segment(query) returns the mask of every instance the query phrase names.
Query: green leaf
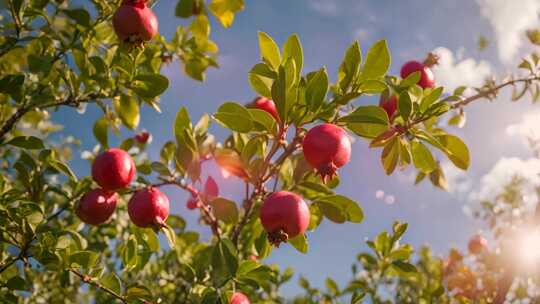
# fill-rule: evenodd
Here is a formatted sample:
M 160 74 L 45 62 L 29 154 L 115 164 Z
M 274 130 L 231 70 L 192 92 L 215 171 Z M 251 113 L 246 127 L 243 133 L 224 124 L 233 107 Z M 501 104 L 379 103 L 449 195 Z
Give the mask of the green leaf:
M 443 150 L 455 166 L 463 170 L 467 170 L 470 164 L 470 156 L 468 148 L 464 142 L 460 138 L 456 136 L 447 134 L 448 135 L 438 136 L 437 137 L 441 145 L 445 147 L 445 150 Z
M 139 123 L 140 119 L 139 108 L 139 104 L 134 97 L 123 94 L 119 98 L 115 100 L 114 104 L 116 112 L 124 125 L 130 129 L 136 129 Z
M 176 234 L 174 230 L 169 226 L 165 224 L 166 225 L 161 226 L 161 230 L 165 235 L 168 242 L 170 248 L 173 249 L 175 248 L 176 242 Z
M 308 251 L 309 245 L 307 238 L 305 235 L 306 234 L 301 234 L 297 236 L 288 240 L 289 243 L 296 249 L 300 252 L 305 254 Z
M 71 267 L 75 267 L 90 268 L 94 266 L 99 258 L 99 254 L 95 252 L 89 251 L 79 251 L 70 255 L 69 259 L 70 265 Z
M 277 70 L 281 62 L 281 58 L 280 51 L 277 45 L 271 37 L 267 34 L 263 32 L 258 32 L 259 44 L 261 55 L 263 60 L 268 64 L 275 70 Z
M 11 290 L 18 290 L 22 291 L 26 290 L 30 290 L 31 286 L 32 285 L 23 278 L 19 276 L 14 276 L 9 279 L 6 284 L 6 287 Z
M 417 71 L 410 74 L 404 79 L 400 82 L 399 86 L 403 88 L 407 88 L 418 83 L 419 80 L 420 82 L 421 76 L 421 72 L 419 71 Z
M 188 18 L 193 15 L 194 1 L 195 0 L 179 0 L 176 6 L 175 11 L 175 15 L 178 17 L 184 18 Z
M 254 122 L 259 124 L 265 128 L 263 129 L 265 129 L 271 133 L 275 133 L 277 128 L 277 124 L 275 118 L 272 116 L 267 112 L 263 110 L 250 108 L 248 110 Z
M 143 98 L 147 98 L 151 99 L 157 97 L 163 93 L 167 89 L 169 85 L 169 80 L 164 76 L 160 74 L 140 74 L 135 77 L 131 85 L 131 89 L 138 95 Z
M 84 9 L 71 9 L 69 10 L 65 10 L 63 11 L 66 15 L 77 23 L 85 27 L 90 27 L 90 22 L 91 18 L 89 13 Z
M 378 106 L 359 106 L 353 112 L 348 115 L 342 117 L 337 121 L 349 124 L 359 123 L 383 125 L 383 126 L 387 127 L 389 123 L 389 119 L 387 114 L 385 110 Z
M 237 271 L 238 267 L 238 259 L 236 250 L 234 246 L 230 240 L 226 239 L 221 239 L 214 247 L 212 253 L 212 266 L 214 271 L 212 277 L 217 286 L 221 286 L 234 277 Z
M 130 236 L 127 243 L 125 244 L 124 249 L 122 253 L 122 259 L 124 266 L 125 269 L 131 269 L 137 265 L 137 240 L 134 236 Z
M 393 262 L 392 263 L 393 268 L 394 267 L 401 272 L 406 273 L 416 273 L 417 271 L 416 267 L 410 263 L 398 260 L 397 260 Z
M 216 217 L 218 219 L 226 223 L 235 223 L 238 219 L 238 210 L 235 202 L 222 198 L 217 198 L 209 202 L 209 204 L 212 208 L 212 211 Z
M 361 50 L 358 41 L 355 41 L 346 51 L 344 58 L 339 68 L 338 73 L 338 82 L 342 90 L 346 93 L 347 89 L 356 78 L 358 74 L 362 58 Z
M 386 84 L 382 81 L 378 80 L 370 80 L 372 79 L 368 80 L 362 81 L 358 87 L 358 91 L 362 93 L 363 94 L 375 94 L 380 93 L 384 91 L 388 88 Z
M 94 136 L 103 147 L 107 148 L 108 146 L 108 130 L 109 122 L 106 117 L 102 117 L 96 121 L 93 128 L 93 132 Z
M 217 112 L 213 116 L 217 121 L 225 127 L 237 132 L 243 133 L 247 133 L 253 129 L 253 121 L 249 111 L 244 107 L 238 103 L 230 102 L 226 102 L 219 107 Z
M 385 173 L 388 175 L 392 174 L 396 167 L 398 163 L 400 152 L 400 146 L 397 137 L 392 137 L 390 141 L 385 145 L 381 154 L 381 162 L 383 166 Z
M 128 300 L 135 300 L 152 301 L 153 297 L 151 292 L 147 287 L 141 286 L 132 286 L 127 289 L 126 294 Z
M 272 79 L 267 78 L 253 73 L 249 73 L 248 76 L 248 80 L 250 85 L 255 92 L 261 96 L 267 97 L 268 98 L 272 98 L 271 93 L 271 88 L 273 83 Z
M 6 75 L 0 79 L 0 93 L 4 93 L 9 94 L 14 98 L 13 95 L 19 95 L 25 80 L 25 76 L 23 75 Z
M 72 180 L 76 182 L 77 181 L 77 177 L 68 165 L 58 160 L 50 159 L 49 161 L 49 165 L 54 168 L 68 177 Z
M 191 130 L 192 127 L 190 118 L 187 110 L 185 107 L 181 107 L 177 113 L 175 119 L 173 127 L 173 131 L 178 143 L 182 143 L 183 142 L 182 138 L 184 137 L 184 131 L 187 130 Z
M 231 26 L 234 20 L 235 14 L 239 11 L 244 10 L 244 0 L 212 0 L 209 5 L 209 9 L 215 17 L 219 20 L 223 27 L 227 28 Z
M 32 136 L 19 136 L 12 139 L 6 143 L 6 144 L 14 146 L 21 148 L 32 150 L 40 150 L 45 148 L 42 140 L 36 137 Z
M 400 95 L 398 99 L 398 105 L 399 113 L 404 120 L 407 121 L 412 111 L 412 102 L 409 93 L 405 89 Z
M 391 60 L 389 51 L 385 40 L 380 40 L 373 45 L 369 50 L 367 54 L 366 60 L 361 73 L 360 78 L 364 80 L 367 79 L 377 79 L 385 75 L 390 65 Z
M 363 292 L 359 292 L 355 291 L 352 296 L 350 304 L 358 304 L 362 303 L 363 298 L 365 297 L 365 293 Z
M 429 173 L 436 169 L 437 164 L 430 150 L 423 144 L 416 140 L 411 141 L 411 150 L 414 164 L 417 169 L 424 173 Z
M 272 86 L 271 91 L 272 98 L 275 103 L 278 110 L 279 117 L 284 121 L 287 121 L 288 115 L 290 114 L 289 111 L 293 105 L 296 101 L 296 92 L 294 89 L 296 78 L 296 71 L 295 62 L 289 59 L 281 66 L 279 66 L 278 73 L 278 79 L 274 82 Z
M 115 273 L 108 273 L 107 275 L 100 279 L 100 283 L 104 286 L 110 289 L 116 293 L 121 295 L 121 284 L 120 280 Z
M 210 24 L 207 16 L 205 15 L 198 15 L 193 21 L 189 27 L 194 37 L 201 39 L 207 40 L 210 34 Z
M 329 88 L 329 82 L 327 72 L 324 67 L 316 72 L 308 81 L 305 93 L 305 98 L 310 110 L 313 112 L 317 112 L 323 104 L 325 98 Z
M 356 202 L 344 196 L 340 195 L 330 195 L 317 199 L 314 203 L 318 205 L 325 216 L 331 220 L 340 223 L 345 221 L 349 221 L 355 223 L 359 223 L 363 221 L 364 215 L 362 210 Z M 333 213 L 337 210 L 341 216 L 336 217 L 337 215 Z
M 292 34 L 294 35 L 290 35 L 283 46 L 283 61 L 291 57 L 295 62 L 296 68 L 296 72 L 300 75 L 303 65 L 303 50 L 299 38 L 297 34 Z

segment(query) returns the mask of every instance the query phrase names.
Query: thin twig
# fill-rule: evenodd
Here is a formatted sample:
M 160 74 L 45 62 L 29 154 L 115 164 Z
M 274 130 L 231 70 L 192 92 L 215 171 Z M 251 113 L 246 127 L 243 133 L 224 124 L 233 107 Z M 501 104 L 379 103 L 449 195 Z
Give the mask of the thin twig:
M 83 274 L 77 270 L 70 268 L 69 271 L 80 278 L 83 282 L 96 287 L 101 290 L 107 293 L 122 303 L 128 303 L 126 299 L 126 298 L 107 287 L 94 280 L 91 276 Z

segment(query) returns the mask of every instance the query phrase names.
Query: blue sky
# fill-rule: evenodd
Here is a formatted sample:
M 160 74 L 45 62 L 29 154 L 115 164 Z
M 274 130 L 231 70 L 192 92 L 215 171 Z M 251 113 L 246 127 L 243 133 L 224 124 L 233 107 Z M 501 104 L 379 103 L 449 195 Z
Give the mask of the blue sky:
M 326 66 L 333 80 L 344 52 L 354 39 L 359 39 L 364 52 L 374 41 L 387 38 L 392 56 L 391 73 L 397 74 L 403 62 L 413 59 L 423 59 L 426 53 L 437 48 L 444 53 L 444 65 L 435 73 L 441 85 L 455 86 L 461 80 L 476 86 L 491 72 L 500 75 L 518 64 L 518 55 L 525 50 L 515 40 L 525 28 L 537 25 L 540 6 L 536 0 L 509 1 L 501 0 L 396 1 L 386 0 L 259 0 L 246 2 L 246 10 L 238 14 L 232 28 L 224 29 L 213 22 L 212 37 L 220 47 L 220 69 L 208 71 L 206 83 L 199 83 L 184 76 L 177 61 L 162 70 L 172 83 L 161 99 L 163 113 L 159 114 L 148 108 L 143 110 L 140 128 L 149 130 L 154 136 L 150 155 L 156 158 L 163 143 L 172 138 L 171 126 L 176 112 L 180 106 L 186 106 L 194 120 L 206 112 L 211 113 L 224 101 L 231 100 L 244 103 L 255 97 L 247 82 L 247 72 L 258 60 L 257 30 L 268 32 L 280 45 L 291 33 L 298 33 L 304 46 L 305 72 Z M 508 167 L 532 168 L 534 176 L 539 166 L 528 162 L 529 152 L 520 138 L 530 126 L 521 124 L 524 114 L 534 115 L 534 108 L 527 100 L 515 104 L 508 102 L 508 94 L 503 94 L 496 103 L 474 103 L 467 112 L 468 124 L 462 129 L 451 129 L 470 146 L 472 161 L 471 170 L 465 174 L 452 169 L 448 174 L 452 183 L 450 193 L 435 190 L 429 183 L 414 187 L 408 170 L 386 177 L 379 163 L 380 150 L 369 150 L 366 141 L 358 139 L 354 144 L 351 163 L 341 170 L 342 183 L 337 191 L 358 201 L 366 214 L 364 223 L 338 225 L 325 221 L 316 232 L 309 234 L 310 252 L 305 256 L 285 245 L 274 251 L 266 262 L 295 267 L 297 273 L 307 276 L 316 285 L 322 285 L 326 276 L 334 277 L 341 286 L 350 278 L 350 266 L 359 251 L 366 249 L 365 240 L 390 227 L 394 220 L 409 222 L 409 230 L 403 240 L 417 246 L 430 243 L 437 254 L 443 254 L 451 247 L 465 248 L 466 240 L 483 226 L 464 214 L 463 208 L 477 197 L 493 192 L 508 175 Z M 80 128 L 81 116 L 70 109 L 57 112 L 53 119 L 66 125 L 64 134 L 72 134 L 82 139 L 84 149 L 91 149 L 95 144 L 90 127 L 98 115 L 97 109 L 89 107 L 83 118 L 87 127 Z M 165 189 L 171 198 L 172 210 L 188 220 L 188 227 L 208 237 L 210 229 L 197 225 L 197 215 L 185 208 L 186 194 L 170 189 Z M 186 23 L 172 15 L 176 1 L 162 0 L 154 7 L 160 21 L 160 34 L 170 37 L 178 24 Z M 241 191 L 234 182 L 222 180 L 223 196 L 236 198 Z M 74 160 L 79 175 L 89 174 L 89 164 L 80 160 Z M 290 297 L 299 291 L 296 278 L 282 290 Z M 477 50 L 477 40 L 483 34 L 491 43 L 485 51 Z M 357 105 L 377 102 L 375 98 L 362 98 L 355 101 Z M 226 133 L 222 128 L 215 126 L 211 130 L 221 139 Z M 533 117 L 528 121 L 534 125 L 538 120 Z M 507 129 L 509 124 L 515 124 L 514 129 Z

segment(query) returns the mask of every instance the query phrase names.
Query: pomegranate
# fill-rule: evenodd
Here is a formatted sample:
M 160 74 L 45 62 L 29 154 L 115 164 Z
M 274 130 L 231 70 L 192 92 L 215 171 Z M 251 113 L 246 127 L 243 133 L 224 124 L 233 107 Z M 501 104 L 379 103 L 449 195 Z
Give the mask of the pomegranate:
M 91 225 L 99 225 L 107 221 L 111 216 L 115 210 L 118 198 L 117 193 L 108 191 L 101 189 L 94 189 L 85 194 L 78 203 L 75 212 L 78 217 L 84 222 Z
M 471 238 L 468 244 L 468 248 L 470 253 L 475 255 L 480 254 L 483 250 L 487 248 L 487 240 L 483 237 L 482 236 L 477 234 Z
M 230 304 L 250 304 L 250 302 L 247 296 L 240 292 L 235 292 L 232 296 L 230 302 Z
M 194 210 L 194 209 L 198 208 L 198 202 L 199 202 L 198 198 L 191 196 L 186 203 L 186 207 L 190 210 Z
M 417 71 L 420 71 L 421 77 L 417 84 L 421 87 L 425 89 L 426 88 L 431 88 L 435 86 L 435 78 L 430 66 L 420 62 L 416 61 L 409 61 L 402 66 L 400 74 L 402 78 L 406 78 L 409 75 Z
M 148 143 L 150 139 L 151 136 L 149 132 L 145 131 L 143 131 L 134 136 L 135 141 L 139 142 L 138 143 L 143 145 Z
M 113 17 L 113 26 L 116 33 L 120 40 L 131 43 L 140 43 L 151 40 L 158 33 L 158 22 L 157 18 L 151 9 L 147 7 L 146 0 L 124 0 L 121 5 L 116 11 Z
M 325 183 L 329 176 L 330 180 L 335 174 L 337 169 L 345 165 L 349 161 L 351 152 L 351 143 L 345 131 L 341 128 L 333 124 L 326 123 L 317 126 L 309 130 L 305 136 L 302 143 L 304 156 L 307 161 L 321 176 Z
M 112 148 L 98 155 L 92 165 L 92 177 L 103 189 L 111 191 L 117 190 L 125 187 L 129 185 L 135 175 L 136 169 L 134 161 L 128 153 L 121 149 L 116 148 Z
M 260 210 L 260 219 L 262 224 L 268 235 L 268 239 L 273 245 L 278 246 L 282 242 L 286 242 L 289 238 L 293 238 L 305 232 L 310 222 L 310 214 L 309 207 L 300 196 L 294 193 L 286 191 L 279 191 L 268 196 L 264 201 Z
M 150 187 L 138 191 L 133 195 L 128 204 L 128 212 L 131 219 L 134 224 L 140 227 L 149 227 L 158 228 L 163 225 L 169 214 L 169 200 L 167 196 L 158 189 L 154 187 Z
M 275 118 L 274 119 L 278 122 L 280 122 L 280 118 L 276 107 L 274 101 L 269 99 L 265 97 L 257 97 L 252 103 L 253 107 L 265 111 Z
M 249 260 L 256 262 L 258 261 L 258 256 L 254 255 L 250 255 L 249 258 Z
M 398 100 L 397 96 L 393 95 L 387 98 L 386 98 L 382 95 L 381 95 L 379 103 L 380 108 L 381 107 L 387 112 L 389 119 L 392 119 L 395 113 L 396 113 Z

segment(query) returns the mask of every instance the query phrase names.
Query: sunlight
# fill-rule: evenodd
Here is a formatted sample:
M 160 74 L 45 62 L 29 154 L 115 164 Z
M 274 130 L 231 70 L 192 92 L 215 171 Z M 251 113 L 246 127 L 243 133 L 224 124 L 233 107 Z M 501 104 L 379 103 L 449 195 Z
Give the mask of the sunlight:
M 516 253 L 520 259 L 522 265 L 527 267 L 534 266 L 538 265 L 540 261 L 540 231 L 537 229 L 524 229 L 521 234 L 521 235 L 517 240 L 517 251 Z

